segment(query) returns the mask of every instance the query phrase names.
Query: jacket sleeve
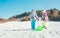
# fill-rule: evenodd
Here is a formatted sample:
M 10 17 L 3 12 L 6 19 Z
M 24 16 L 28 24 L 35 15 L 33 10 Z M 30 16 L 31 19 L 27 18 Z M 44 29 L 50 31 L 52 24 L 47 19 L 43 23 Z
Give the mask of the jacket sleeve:
M 37 17 L 37 13 L 35 16 L 37 20 L 39 20 L 38 15 Z

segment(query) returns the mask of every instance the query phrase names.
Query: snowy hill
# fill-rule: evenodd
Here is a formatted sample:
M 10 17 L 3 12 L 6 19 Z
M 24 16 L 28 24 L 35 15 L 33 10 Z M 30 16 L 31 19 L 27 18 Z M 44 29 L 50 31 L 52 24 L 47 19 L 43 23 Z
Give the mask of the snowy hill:
M 14 21 L 13 22 L 9 22 L 0 24 L 0 38 L 60 38 L 60 22 L 54 22 L 50 21 L 46 23 L 47 29 L 45 29 L 42 31 L 32 31 L 31 28 L 31 24 L 30 23 L 32 22 L 28 21 L 22 22 Z M 37 26 L 35 27 L 39 26 L 37 24 L 39 22 L 36 22 L 36 24 Z M 39 23 L 41 24 L 41 20 Z

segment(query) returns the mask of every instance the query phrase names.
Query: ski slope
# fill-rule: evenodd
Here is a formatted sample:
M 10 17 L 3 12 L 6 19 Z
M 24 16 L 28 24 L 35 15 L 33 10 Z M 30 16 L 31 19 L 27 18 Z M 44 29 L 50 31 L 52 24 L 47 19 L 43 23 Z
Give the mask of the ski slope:
M 60 22 L 56 22 L 50 21 L 46 23 L 46 26 L 48 28 L 41 31 L 35 31 L 31 30 L 31 24 L 30 23 L 32 22 L 28 21 L 22 22 L 14 21 L 13 22 L 9 22 L 0 24 L 0 38 L 60 38 Z M 37 28 L 39 24 L 40 26 L 41 25 L 41 21 L 40 20 L 38 25 L 38 22 L 36 22 L 36 26 Z

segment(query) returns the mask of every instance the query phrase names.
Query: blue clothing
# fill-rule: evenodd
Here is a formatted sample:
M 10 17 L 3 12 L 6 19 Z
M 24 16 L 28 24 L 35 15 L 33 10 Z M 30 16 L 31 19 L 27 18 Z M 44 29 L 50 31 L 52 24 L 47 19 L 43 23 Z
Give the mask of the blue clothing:
M 35 27 L 36 20 L 31 20 L 31 27 L 34 31 Z

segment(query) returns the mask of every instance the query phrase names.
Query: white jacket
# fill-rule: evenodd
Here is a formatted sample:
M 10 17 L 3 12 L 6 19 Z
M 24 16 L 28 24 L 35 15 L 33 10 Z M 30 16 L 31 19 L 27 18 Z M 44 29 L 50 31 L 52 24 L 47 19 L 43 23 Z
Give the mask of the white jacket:
M 29 16 L 30 20 L 39 20 L 37 15 L 35 11 L 32 11 Z

